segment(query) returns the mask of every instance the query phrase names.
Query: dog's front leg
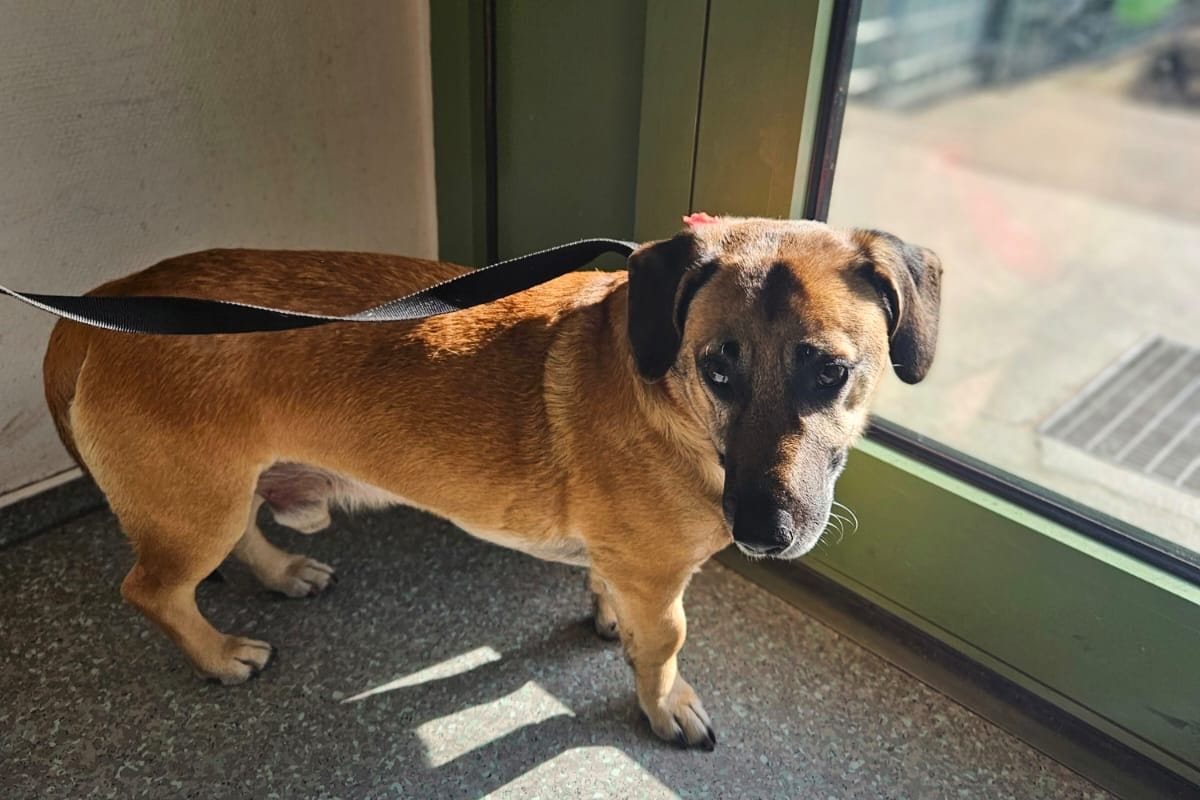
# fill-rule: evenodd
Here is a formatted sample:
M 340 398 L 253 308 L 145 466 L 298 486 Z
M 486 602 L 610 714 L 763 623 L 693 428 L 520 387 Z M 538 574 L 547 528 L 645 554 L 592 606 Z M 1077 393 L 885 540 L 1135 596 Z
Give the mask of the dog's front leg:
M 648 718 L 655 733 L 662 738 L 686 746 L 699 746 L 709 750 L 715 746 L 716 738 L 710 720 L 694 690 L 678 673 L 677 655 L 686 638 L 686 621 L 682 600 L 686 578 L 679 581 L 605 580 L 616 610 L 621 638 L 634 671 L 639 704 Z

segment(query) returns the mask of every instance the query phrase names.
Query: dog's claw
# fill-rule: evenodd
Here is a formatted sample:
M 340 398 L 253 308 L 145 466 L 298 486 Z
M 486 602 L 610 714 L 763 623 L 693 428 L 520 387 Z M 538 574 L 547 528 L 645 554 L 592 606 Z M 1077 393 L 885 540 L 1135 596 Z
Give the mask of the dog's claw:
M 253 679 L 258 677 L 262 669 L 255 663 L 246 659 L 238 658 L 236 660 L 250 668 L 250 678 Z

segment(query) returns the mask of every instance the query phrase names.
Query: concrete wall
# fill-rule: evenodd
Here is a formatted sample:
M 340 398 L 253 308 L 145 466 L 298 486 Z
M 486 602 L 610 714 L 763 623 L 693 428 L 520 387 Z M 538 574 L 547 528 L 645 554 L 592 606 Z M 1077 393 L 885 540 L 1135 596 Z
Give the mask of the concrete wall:
M 319 0 L 70 2 L 66 0 L 0 0 L 0 281 L 16 288 L 47 292 L 77 292 L 177 253 L 217 246 L 383 250 L 432 257 L 436 248 L 427 0 L 365 0 L 335 4 Z M 15 492 L 72 467 L 54 434 L 41 394 L 40 361 L 52 318 L 8 301 L 0 301 L 0 505 Z

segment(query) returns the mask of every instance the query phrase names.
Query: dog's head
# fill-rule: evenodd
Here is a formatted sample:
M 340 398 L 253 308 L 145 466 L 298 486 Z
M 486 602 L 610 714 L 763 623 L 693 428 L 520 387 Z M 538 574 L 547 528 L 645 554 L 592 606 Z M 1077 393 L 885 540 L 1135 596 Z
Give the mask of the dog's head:
M 884 372 L 891 367 L 907 384 L 923 380 L 933 360 L 938 323 L 941 265 L 932 251 L 906 244 L 890 234 L 867 230 L 838 231 L 820 223 L 692 216 L 688 228 L 673 238 L 640 247 L 629 259 L 629 340 L 638 372 L 649 382 L 662 381 L 707 433 L 724 468 L 723 509 L 737 546 L 748 555 L 794 558 L 815 546 L 829 521 L 835 481 L 842 471 L 849 447 L 867 424 L 869 402 Z

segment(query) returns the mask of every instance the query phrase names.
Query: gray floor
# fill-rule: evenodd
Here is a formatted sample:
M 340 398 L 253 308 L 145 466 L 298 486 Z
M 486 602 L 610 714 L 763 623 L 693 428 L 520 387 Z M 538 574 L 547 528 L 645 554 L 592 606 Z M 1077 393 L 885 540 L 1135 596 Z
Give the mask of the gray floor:
M 279 649 L 278 661 L 251 685 L 226 689 L 197 681 L 167 642 L 120 602 L 117 587 L 132 558 L 109 513 L 97 513 L 0 551 L 0 792 L 7 797 L 473 797 L 491 793 L 506 797 L 1071 798 L 1104 796 L 1103 792 L 717 564 L 706 566 L 688 593 L 690 634 L 681 665 L 713 716 L 721 742 L 714 753 L 679 751 L 654 739 L 635 706 L 630 676 L 618 648 L 592 636 L 582 573 L 478 543 L 446 525 L 410 511 L 340 520 L 333 531 L 311 538 L 270 530 L 276 540 L 339 566 L 343 580 L 330 595 L 308 600 L 276 600 L 237 567 L 226 567 L 227 582 L 204 584 L 200 602 L 220 628 L 270 640 Z

